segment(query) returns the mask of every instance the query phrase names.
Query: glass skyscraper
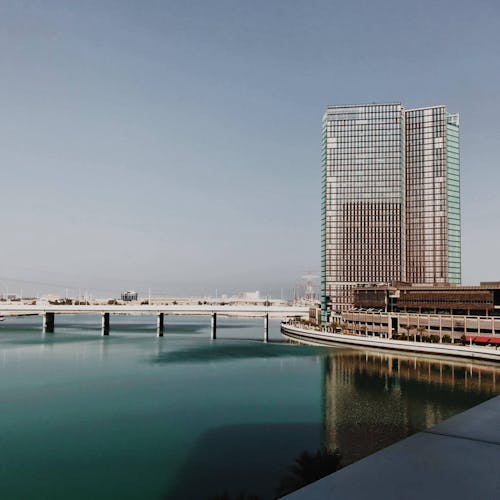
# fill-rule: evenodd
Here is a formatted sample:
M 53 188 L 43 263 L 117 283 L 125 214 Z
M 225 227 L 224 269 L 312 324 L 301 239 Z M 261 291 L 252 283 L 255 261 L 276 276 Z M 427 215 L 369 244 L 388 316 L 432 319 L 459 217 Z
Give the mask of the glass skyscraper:
M 405 110 L 400 103 L 362 105 L 328 106 L 323 118 L 322 169 L 322 302 L 323 320 L 327 320 L 327 310 L 340 311 L 350 308 L 350 289 L 356 285 L 405 281 L 410 283 L 461 282 L 460 232 L 459 115 L 448 115 L 444 106 Z

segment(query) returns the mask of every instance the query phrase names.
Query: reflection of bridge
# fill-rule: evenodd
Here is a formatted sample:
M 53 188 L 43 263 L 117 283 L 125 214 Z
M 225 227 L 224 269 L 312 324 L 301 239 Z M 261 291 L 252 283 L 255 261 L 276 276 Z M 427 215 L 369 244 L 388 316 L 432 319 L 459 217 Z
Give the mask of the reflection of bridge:
M 217 316 L 234 317 L 259 317 L 264 319 L 264 341 L 268 340 L 268 324 L 269 317 L 283 318 L 294 316 L 299 316 L 303 317 L 308 315 L 308 307 L 304 307 L 281 305 L 270 306 L 250 305 L 147 305 L 38 305 L 16 304 L 1 304 L 0 309 L 0 316 L 16 316 L 39 315 L 43 318 L 42 324 L 43 332 L 54 333 L 55 314 L 88 314 L 101 315 L 102 335 L 109 335 L 110 325 L 110 315 L 156 315 L 157 335 L 163 337 L 164 329 L 164 315 L 185 315 L 189 316 L 204 315 L 211 317 L 211 338 L 216 339 Z

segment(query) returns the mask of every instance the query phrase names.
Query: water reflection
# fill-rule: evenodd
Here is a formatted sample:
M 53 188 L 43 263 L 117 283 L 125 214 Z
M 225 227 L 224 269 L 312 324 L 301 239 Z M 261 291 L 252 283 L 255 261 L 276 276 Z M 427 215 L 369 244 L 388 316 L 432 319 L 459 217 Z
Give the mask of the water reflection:
M 344 459 L 344 464 L 348 464 L 410 435 L 434 425 L 497 394 L 500 369 L 493 365 L 457 361 L 453 359 L 433 360 L 429 358 L 357 351 L 344 351 L 324 358 L 323 381 L 324 446 L 329 450 L 341 449 Z
M 31 498 L 36 491 L 39 497 L 58 499 L 142 498 L 201 499 L 227 492 L 232 499 L 244 490 L 262 499 L 275 498 L 280 484 L 298 458 L 301 467 L 316 461 L 317 450 L 339 448 L 345 462 L 350 462 L 478 404 L 497 393 L 499 368 L 488 364 L 350 349 L 262 342 L 262 322 L 239 331 L 237 321 L 216 341 L 210 341 L 207 318 L 185 318 L 166 323 L 165 337 L 155 338 L 155 322 L 130 318 L 122 320 L 139 325 L 138 335 L 132 327 L 121 328 L 120 318 L 113 319 L 110 337 L 101 337 L 99 317 L 83 318 L 81 328 L 70 318 L 61 318 L 54 333 L 41 337 L 39 318 L 25 320 L 26 332 L 21 329 L 22 318 L 12 330 L 6 320 L 0 328 L 1 372 L 0 397 L 3 403 L 0 425 L 3 430 L 0 462 L 3 498 Z M 278 323 L 272 323 L 271 339 L 281 340 Z
M 311 407 L 311 421 L 290 422 L 289 406 L 282 408 L 276 422 L 264 424 L 256 422 L 237 426 L 224 426 L 209 430 L 201 435 L 165 498 L 174 499 L 222 498 L 235 500 L 244 492 L 256 496 L 251 498 L 271 499 L 300 486 L 349 464 L 484 401 L 498 392 L 496 384 L 500 369 L 493 365 L 457 361 L 451 358 L 441 359 L 368 352 L 342 348 L 334 349 L 287 346 L 293 349 L 287 352 L 285 345 L 243 344 L 221 345 L 207 357 L 221 359 L 265 357 L 270 359 L 279 353 L 282 362 L 287 359 L 285 355 L 295 352 L 298 359 L 308 356 L 320 370 L 317 382 L 322 388 L 322 395 L 318 401 L 321 418 L 317 421 L 314 415 L 316 408 Z M 198 348 L 189 354 L 185 350 L 160 360 L 169 364 L 182 361 L 202 361 Z M 301 402 L 289 400 L 288 404 L 292 405 Z M 196 482 L 191 481 L 196 470 Z M 240 388 L 242 396 L 246 392 Z
M 264 343 L 259 340 L 248 340 L 243 343 L 239 340 L 235 339 L 225 339 L 214 342 L 208 341 L 198 345 L 192 345 L 174 350 L 162 351 L 158 351 L 156 355 L 149 360 L 153 363 L 170 365 L 173 363 L 201 363 L 210 362 L 233 361 L 239 359 L 243 360 L 294 357 L 310 357 L 313 353 L 322 354 L 327 350 L 322 347 L 306 347 L 303 349 L 298 349 L 293 345 L 286 342 L 282 342 Z

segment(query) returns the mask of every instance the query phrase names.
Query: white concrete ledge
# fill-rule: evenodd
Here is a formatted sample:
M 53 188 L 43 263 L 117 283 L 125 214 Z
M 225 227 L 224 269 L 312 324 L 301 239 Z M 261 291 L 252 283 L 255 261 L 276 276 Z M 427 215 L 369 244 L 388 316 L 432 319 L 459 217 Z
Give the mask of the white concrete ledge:
M 322 500 L 326 499 L 371 500 L 430 500 L 434 499 L 475 500 L 480 499 L 491 500 L 500 498 L 500 476 L 499 469 L 500 447 L 500 395 L 432 428 L 412 436 L 284 497 L 288 500 Z
M 0 316 L 32 315 L 50 312 L 57 314 L 100 314 L 104 313 L 117 314 L 154 314 L 161 313 L 175 315 L 208 315 L 214 313 L 230 316 L 250 316 L 261 317 L 267 314 L 276 317 L 299 316 L 307 316 L 309 312 L 308 307 L 279 305 L 272 306 L 252 305 L 146 305 L 139 304 L 125 305 L 50 305 L 0 304 Z
M 428 354 L 453 356 L 487 360 L 500 362 L 500 350 L 491 347 L 450 344 L 438 344 L 421 342 L 387 339 L 376 337 L 320 332 L 315 330 L 297 327 L 284 323 L 281 326 L 281 330 L 284 335 L 292 339 L 306 344 L 325 345 L 345 344 L 355 346 L 361 346 L 379 349 L 387 349 L 410 352 L 419 352 Z

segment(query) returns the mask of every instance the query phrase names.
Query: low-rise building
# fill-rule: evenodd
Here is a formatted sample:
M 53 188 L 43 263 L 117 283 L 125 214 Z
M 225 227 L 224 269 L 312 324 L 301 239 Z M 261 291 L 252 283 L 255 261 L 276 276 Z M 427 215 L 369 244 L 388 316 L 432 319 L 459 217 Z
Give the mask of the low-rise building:
M 431 313 L 437 314 L 474 315 L 491 316 L 500 315 L 500 282 L 481 282 L 479 286 L 462 286 L 447 284 L 442 284 L 430 286 L 412 285 L 401 283 L 394 283 L 390 285 L 361 286 L 353 288 L 351 295 L 351 304 L 354 309 L 379 309 L 390 312 Z
M 351 292 L 351 309 L 334 318 L 343 332 L 363 335 L 371 335 L 392 338 L 399 338 L 437 342 L 454 342 L 458 340 L 483 344 L 500 345 L 500 337 L 496 337 L 500 332 L 500 282 L 484 282 L 477 286 L 464 286 L 444 285 L 424 286 L 395 283 L 388 285 L 361 286 L 353 288 Z

